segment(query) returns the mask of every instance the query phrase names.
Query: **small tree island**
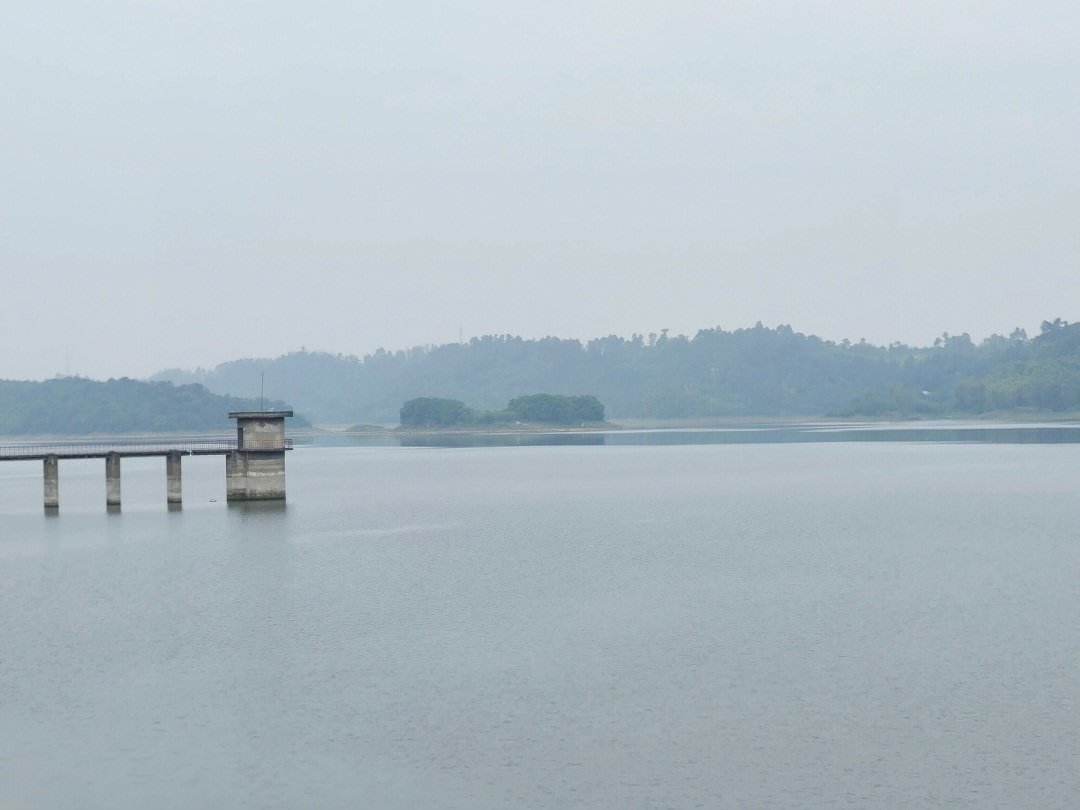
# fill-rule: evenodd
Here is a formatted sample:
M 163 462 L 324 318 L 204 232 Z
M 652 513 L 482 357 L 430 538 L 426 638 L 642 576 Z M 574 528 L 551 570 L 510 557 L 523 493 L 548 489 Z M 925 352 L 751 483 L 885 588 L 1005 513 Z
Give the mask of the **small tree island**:
M 604 423 L 604 405 L 593 395 L 570 396 L 547 394 L 534 394 L 512 398 L 505 409 L 492 411 L 471 408 L 459 400 L 427 397 L 415 398 L 404 403 L 400 410 L 401 428 L 416 429 L 488 427 L 514 425 L 532 425 L 566 427 L 596 426 Z

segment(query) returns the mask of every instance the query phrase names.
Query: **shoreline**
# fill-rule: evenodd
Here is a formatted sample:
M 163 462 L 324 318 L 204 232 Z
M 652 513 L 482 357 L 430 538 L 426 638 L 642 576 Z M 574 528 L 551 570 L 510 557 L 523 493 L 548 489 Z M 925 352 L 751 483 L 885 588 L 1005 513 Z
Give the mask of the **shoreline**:
M 690 430 L 761 427 L 766 428 L 857 425 L 861 427 L 910 425 L 950 427 L 976 426 L 1080 425 L 1080 413 L 1032 412 L 1004 412 L 976 416 L 898 417 L 891 418 L 871 417 L 803 416 L 799 417 L 777 416 L 753 416 L 665 419 L 631 418 L 576 427 L 536 424 L 448 427 L 414 427 L 366 425 L 362 429 L 322 430 L 324 434 L 354 436 L 377 435 L 398 436 L 421 435 L 488 435 L 526 433 L 598 433 L 619 431 Z
M 347 429 L 343 431 L 326 431 L 337 435 L 358 436 L 384 435 L 390 436 L 437 435 L 478 435 L 535 434 L 550 434 L 555 433 L 578 434 L 596 433 L 617 431 L 625 429 L 621 424 L 601 422 L 578 426 L 550 425 L 536 423 L 520 424 L 496 424 L 480 426 L 420 427 L 407 427 L 401 426 L 389 427 L 366 425 L 359 429 Z
M 580 435 L 629 431 L 665 431 L 752 428 L 771 429 L 789 427 L 828 426 L 888 427 L 911 426 L 950 428 L 975 427 L 1013 427 L 1038 426 L 1057 427 L 1080 426 L 1080 413 L 1032 412 L 1005 412 L 975 416 L 936 417 L 932 418 L 899 417 L 893 418 L 807 416 L 803 417 L 751 416 L 684 419 L 661 419 L 631 418 L 579 426 L 527 424 L 445 427 L 410 427 L 378 425 L 354 426 L 360 429 L 318 425 L 287 430 L 288 438 L 305 439 L 326 436 L 382 436 L 387 437 L 555 434 Z M 21 444 L 35 442 L 70 442 L 108 440 L 132 441 L 181 438 L 202 439 L 234 438 L 235 432 L 230 430 L 13 435 L 0 435 L 0 444 Z

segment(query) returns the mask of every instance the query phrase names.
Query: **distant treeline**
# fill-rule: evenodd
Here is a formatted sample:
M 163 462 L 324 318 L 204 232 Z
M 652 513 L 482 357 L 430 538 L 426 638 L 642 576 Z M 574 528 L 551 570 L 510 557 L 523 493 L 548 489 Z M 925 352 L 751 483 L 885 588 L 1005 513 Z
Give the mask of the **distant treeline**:
M 420 397 L 450 397 L 483 409 L 496 409 L 509 400 L 536 390 L 568 395 L 590 390 L 606 404 L 609 417 L 695 418 L 725 416 L 808 415 L 927 416 L 975 415 L 997 410 L 1080 411 L 1080 325 L 1058 320 L 1045 322 L 1039 335 L 1031 338 L 1021 329 L 974 343 L 967 334 L 943 336 L 927 347 L 829 341 L 794 331 L 792 327 L 702 330 L 692 337 L 657 334 L 598 338 L 587 343 L 550 337 L 535 341 L 509 336 L 488 336 L 463 343 L 390 352 L 380 350 L 363 358 L 300 351 L 272 360 L 237 360 L 211 370 L 162 372 L 157 379 L 203 383 L 212 391 L 257 394 L 261 369 L 266 371 L 267 390 L 289 401 L 314 420 L 327 423 L 396 422 L 401 402 Z
M 535 394 L 512 399 L 504 409 L 495 411 L 470 408 L 459 400 L 428 397 L 413 398 L 400 408 L 400 425 L 407 427 L 443 427 L 488 425 L 504 423 L 525 423 L 559 425 L 563 426 L 602 422 L 604 418 L 604 406 L 594 395 L 570 396 L 544 394 Z
M 38 382 L 28 381 L 0 381 L 0 435 L 62 435 L 225 430 L 233 425 L 227 414 L 232 411 L 258 408 L 259 400 L 218 395 L 197 384 L 176 385 L 166 382 L 147 382 L 123 378 L 102 382 L 76 377 L 67 377 Z M 288 408 L 286 404 L 275 400 L 264 403 L 267 408 Z M 304 418 L 297 416 L 290 423 L 297 426 L 309 424 Z

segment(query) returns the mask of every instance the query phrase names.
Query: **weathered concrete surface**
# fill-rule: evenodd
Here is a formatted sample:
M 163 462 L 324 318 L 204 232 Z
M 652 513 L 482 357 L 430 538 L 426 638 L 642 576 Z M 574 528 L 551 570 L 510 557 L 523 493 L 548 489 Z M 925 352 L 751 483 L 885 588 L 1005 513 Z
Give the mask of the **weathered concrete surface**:
M 44 472 L 44 508 L 47 510 L 57 510 L 59 506 L 58 479 L 58 462 L 56 456 L 49 456 L 43 460 Z
M 120 455 L 114 453 L 106 456 L 106 505 L 113 507 L 120 507 L 121 501 Z
M 238 450 L 277 450 L 285 448 L 285 418 L 292 415 L 292 411 L 281 411 L 277 412 L 232 412 L 229 417 L 237 419 L 237 430 Z
M 227 501 L 237 500 L 242 495 L 243 487 L 243 482 L 239 470 L 239 464 L 237 456 L 237 450 L 229 453 L 225 455 L 226 465 L 226 477 Z
M 226 455 L 227 501 L 286 500 L 285 480 L 285 451 L 238 451 Z
M 166 458 L 167 504 L 182 504 L 182 483 L 181 462 L 182 456 L 178 453 L 170 453 Z

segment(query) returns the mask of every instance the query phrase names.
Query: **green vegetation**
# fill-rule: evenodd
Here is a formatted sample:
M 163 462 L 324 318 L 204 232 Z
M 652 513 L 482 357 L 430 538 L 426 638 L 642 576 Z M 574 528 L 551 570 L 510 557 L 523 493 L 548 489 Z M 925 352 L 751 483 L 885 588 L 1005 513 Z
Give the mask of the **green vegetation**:
M 212 390 L 258 394 L 259 369 L 265 367 L 269 389 L 318 421 L 350 424 L 361 421 L 387 423 L 397 420 L 400 403 L 413 398 L 443 396 L 492 410 L 533 390 L 569 395 L 587 389 L 604 401 L 610 418 L 696 418 L 730 416 L 893 416 L 940 417 L 974 415 L 1001 410 L 1080 411 L 1080 325 L 1058 320 L 1044 322 L 1040 335 L 1030 338 L 1021 330 L 975 343 L 966 335 L 944 335 L 928 347 L 826 341 L 788 327 L 702 330 L 692 337 L 660 335 L 598 338 L 587 343 L 553 338 L 530 340 L 509 336 L 478 337 L 467 343 L 389 352 L 381 350 L 362 358 L 300 351 L 271 361 L 239 360 L 208 371 L 162 373 L 158 378 L 202 383 Z
M 446 427 L 476 423 L 477 413 L 458 400 L 424 397 L 410 400 L 400 408 L 400 422 L 403 426 L 416 427 Z
M 76 377 L 66 377 L 39 382 L 23 381 L 0 381 L 0 435 L 59 435 L 135 433 L 224 430 L 233 425 L 226 415 L 231 411 L 256 409 L 259 401 L 218 395 L 197 384 L 175 386 L 166 382 L 146 382 L 122 378 L 102 382 Z M 268 409 L 289 408 L 283 402 L 273 401 L 264 404 Z M 302 417 L 295 417 L 290 424 L 297 426 L 310 424 Z
M 405 427 L 460 427 L 489 425 L 505 423 L 523 423 L 568 426 L 591 422 L 603 422 L 604 406 L 595 396 L 568 396 L 544 394 L 536 394 L 512 399 L 504 410 L 488 411 L 472 409 L 459 400 L 425 397 L 410 399 L 400 408 L 400 424 Z
M 515 422 L 568 425 L 590 422 L 601 422 L 604 418 L 604 405 L 594 396 L 588 395 L 571 397 L 559 395 L 537 394 L 514 398 L 508 403 L 507 410 Z

